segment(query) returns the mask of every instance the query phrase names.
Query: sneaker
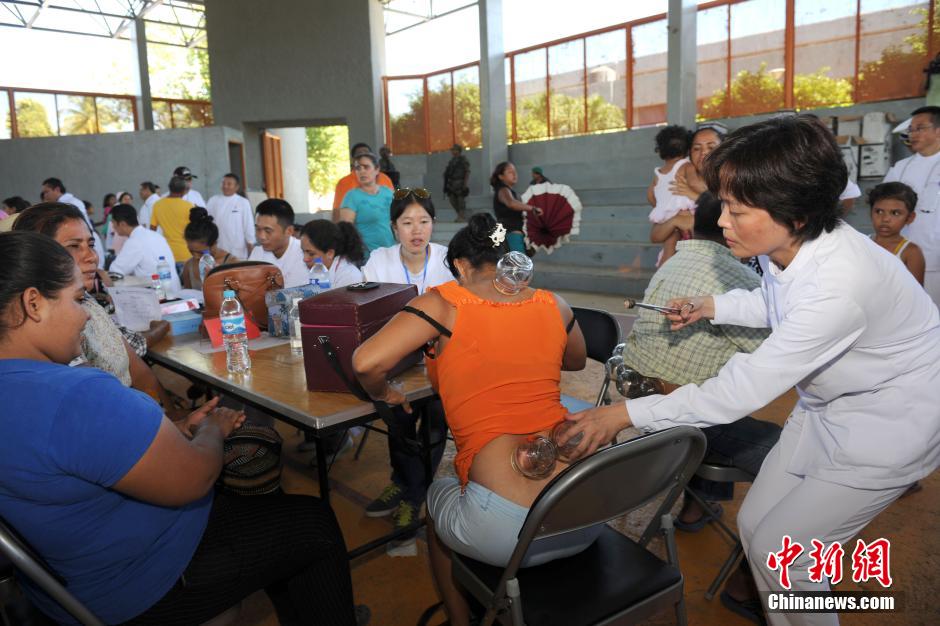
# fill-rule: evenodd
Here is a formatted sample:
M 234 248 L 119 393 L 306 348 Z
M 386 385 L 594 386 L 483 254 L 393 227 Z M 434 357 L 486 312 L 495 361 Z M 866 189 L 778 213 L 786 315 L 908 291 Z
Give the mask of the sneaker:
M 383 517 L 391 514 L 397 510 L 402 500 L 403 491 L 395 483 L 390 483 L 377 498 L 366 507 L 365 512 L 366 516 L 371 517 Z
M 411 526 L 417 521 L 418 513 L 418 507 L 406 500 L 402 500 L 398 507 L 393 515 L 394 530 L 397 531 L 405 529 Z M 416 533 L 416 529 L 412 530 L 398 537 L 389 543 L 390 553 L 396 556 L 412 556 L 416 555 L 415 549 Z
M 418 512 L 418 507 L 406 500 L 402 500 L 393 515 L 394 529 L 399 530 L 411 526 L 417 520 Z

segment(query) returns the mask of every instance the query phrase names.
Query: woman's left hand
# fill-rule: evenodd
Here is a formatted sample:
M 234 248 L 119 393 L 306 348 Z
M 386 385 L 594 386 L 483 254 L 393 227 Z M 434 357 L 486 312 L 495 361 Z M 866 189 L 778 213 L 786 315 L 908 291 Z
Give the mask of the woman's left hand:
M 561 447 L 571 438 L 583 432 L 583 439 L 569 457 L 573 461 L 588 456 L 593 453 L 599 448 L 608 444 L 616 437 L 617 433 L 631 425 L 631 421 L 624 402 L 616 402 L 609 406 L 597 407 L 573 414 L 569 414 L 565 419 L 575 422 L 574 426 L 570 427 L 565 434 L 557 444 Z

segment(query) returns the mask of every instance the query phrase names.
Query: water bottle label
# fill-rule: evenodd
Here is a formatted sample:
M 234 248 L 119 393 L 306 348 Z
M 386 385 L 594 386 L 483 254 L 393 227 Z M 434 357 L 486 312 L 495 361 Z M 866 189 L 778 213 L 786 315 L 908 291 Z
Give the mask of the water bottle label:
M 163 280 L 171 280 L 172 276 L 170 272 L 169 271 L 165 271 L 160 273 L 160 279 Z
M 322 280 L 318 280 L 318 288 L 322 291 L 328 290 L 331 288 L 329 280 L 320 279 Z
M 222 331 L 224 335 L 242 334 L 246 332 L 246 328 L 243 314 L 242 316 L 225 318 L 221 323 Z

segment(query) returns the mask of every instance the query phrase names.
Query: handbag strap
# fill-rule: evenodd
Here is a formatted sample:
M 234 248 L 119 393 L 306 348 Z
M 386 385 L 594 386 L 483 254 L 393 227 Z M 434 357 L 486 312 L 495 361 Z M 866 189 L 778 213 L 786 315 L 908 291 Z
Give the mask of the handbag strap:
M 323 350 L 332 369 L 340 378 L 353 395 L 359 399 L 373 404 L 377 413 L 388 429 L 390 437 L 394 437 L 401 441 L 404 446 L 413 452 L 419 452 L 422 447 L 421 443 L 415 439 L 402 435 L 397 425 L 391 406 L 383 401 L 377 401 L 372 399 L 357 380 L 348 377 L 342 367 L 335 349 L 329 337 L 324 335 L 319 335 L 317 339 Z

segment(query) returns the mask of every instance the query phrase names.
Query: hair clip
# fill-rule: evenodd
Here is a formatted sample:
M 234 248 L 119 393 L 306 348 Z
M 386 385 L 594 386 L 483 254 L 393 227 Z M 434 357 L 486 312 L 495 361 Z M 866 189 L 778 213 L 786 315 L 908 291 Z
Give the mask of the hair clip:
M 503 243 L 505 239 L 507 232 L 505 228 L 501 223 L 497 223 L 497 224 L 493 231 L 489 236 L 490 239 L 493 243 L 492 247 L 497 247 Z

